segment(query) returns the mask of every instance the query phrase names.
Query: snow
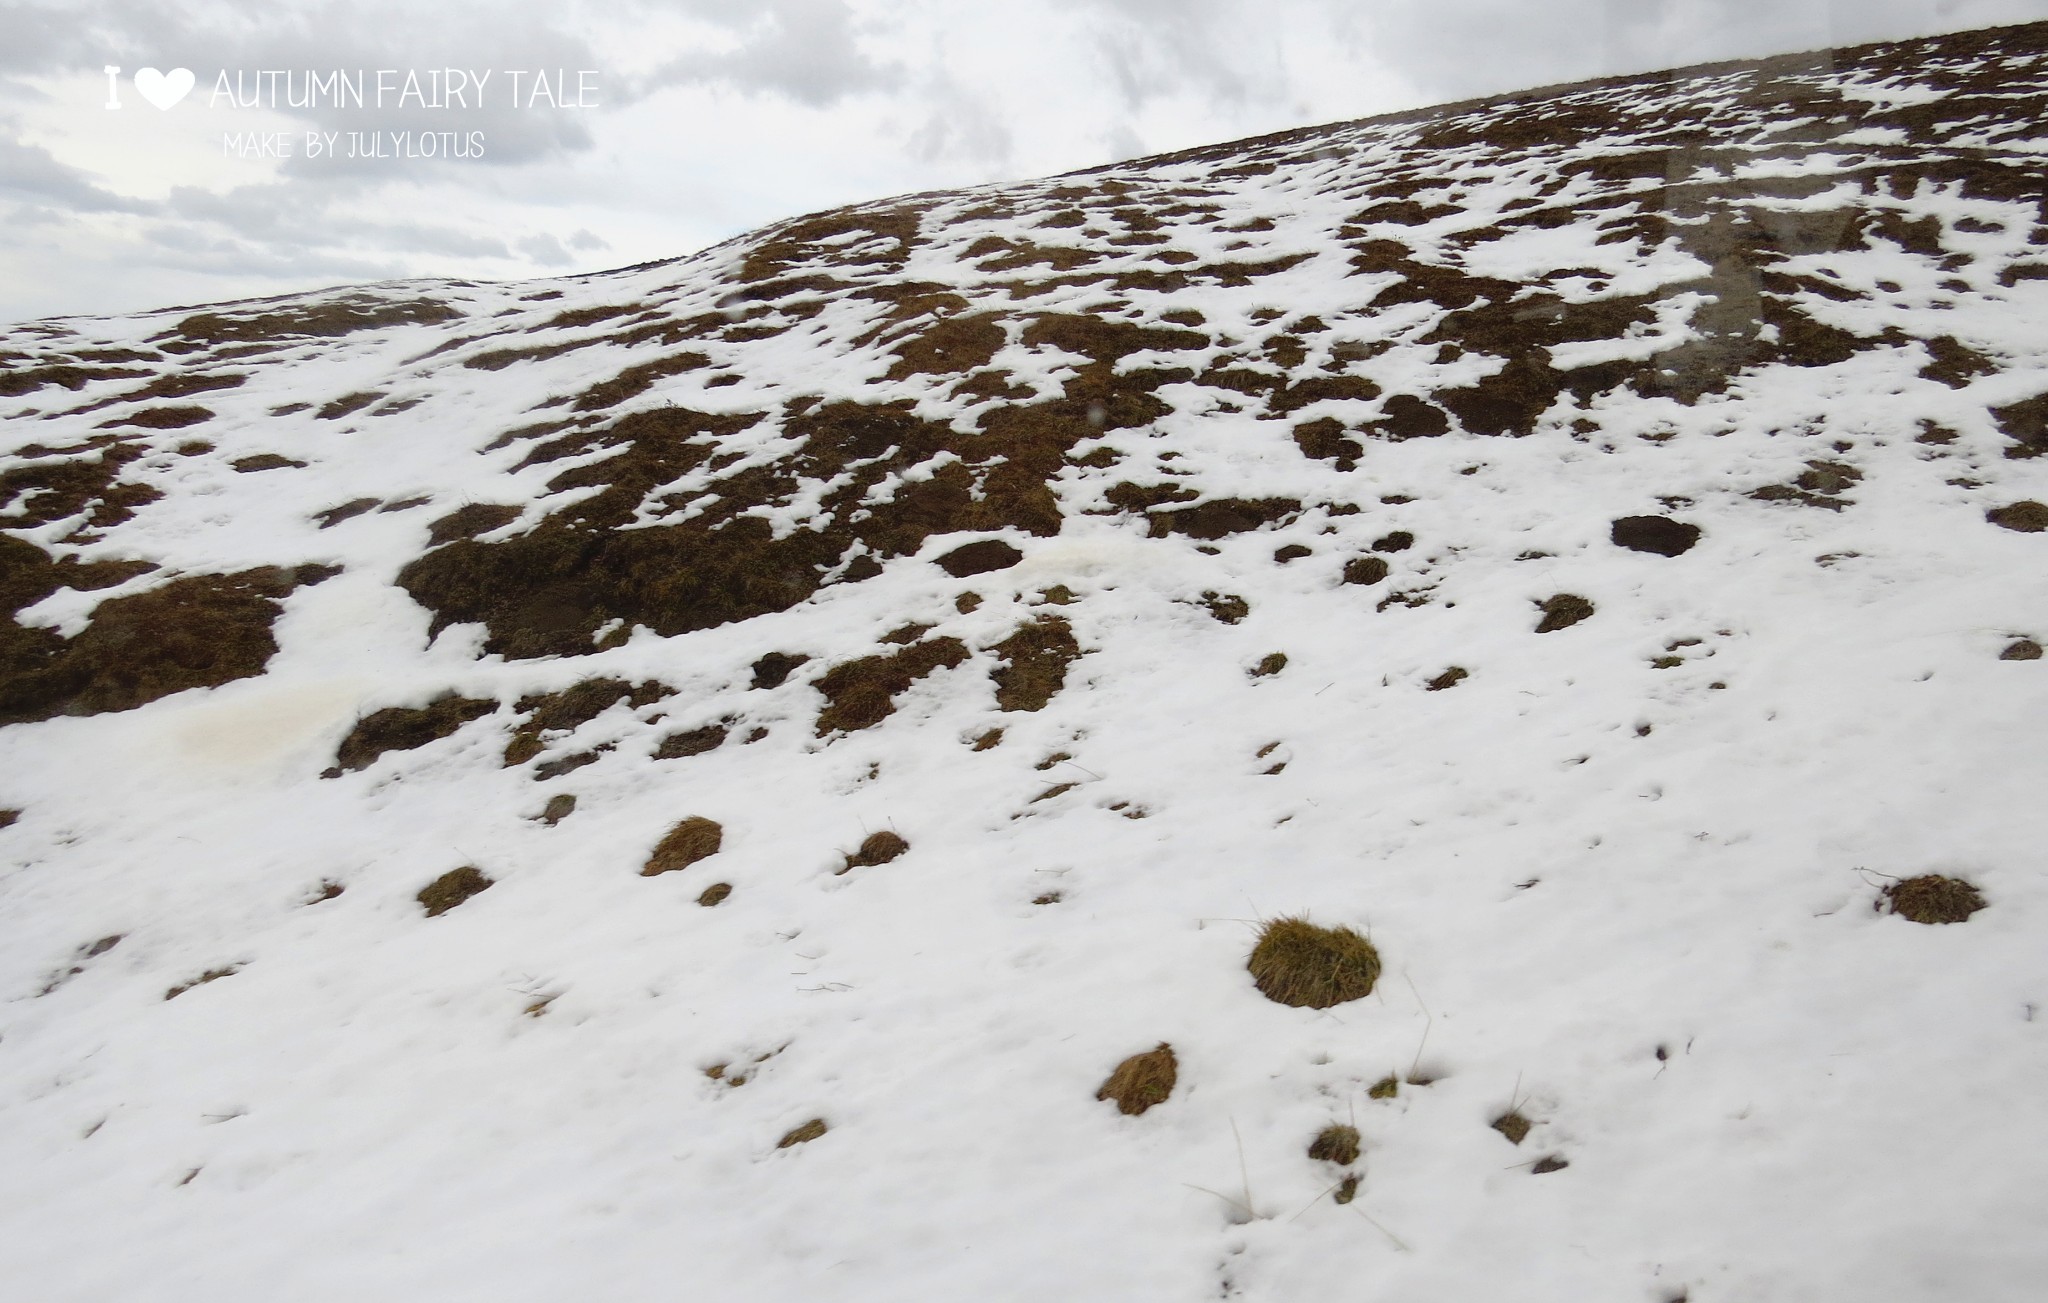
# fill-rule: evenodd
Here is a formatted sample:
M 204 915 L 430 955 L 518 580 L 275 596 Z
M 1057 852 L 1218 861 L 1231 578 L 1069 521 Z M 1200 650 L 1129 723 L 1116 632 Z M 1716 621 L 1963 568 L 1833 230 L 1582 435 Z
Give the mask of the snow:
M 1923 346 L 1872 347 L 1830 367 L 1762 366 L 1691 406 L 1617 390 L 1522 437 L 1375 441 L 1350 477 L 1303 458 L 1280 427 L 1178 384 L 1154 427 L 1103 433 L 1132 480 L 1172 471 L 1209 495 L 1301 497 L 1298 519 L 1204 544 L 1084 510 L 1103 479 L 1068 468 L 1057 538 L 1008 533 L 1024 563 L 963 582 L 930 564 L 948 539 L 777 615 L 569 658 L 505 661 L 468 625 L 427 640 L 428 615 L 391 582 L 447 509 L 478 501 L 562 507 L 544 486 L 576 461 L 518 467 L 528 444 L 483 451 L 547 403 L 658 353 L 601 344 L 488 372 L 461 363 L 566 309 L 650 301 L 678 320 L 714 307 L 738 253 L 535 286 L 419 285 L 467 314 L 219 364 L 248 382 L 203 395 L 214 452 L 135 463 L 164 497 L 83 550 L 195 573 L 327 561 L 345 572 L 288 597 L 265 674 L 126 711 L 0 729 L 0 803 L 24 812 L 0 837 L 0 1217 L 20 1298 L 94 1300 L 1006 1299 L 2022 1300 L 2040 1289 L 2048 973 L 2033 914 L 2048 907 L 2039 822 L 2048 686 L 2041 663 L 1997 659 L 2012 638 L 2048 635 L 2048 541 L 1988 525 L 1987 506 L 2048 495 L 2048 461 L 2006 458 L 1988 408 L 2036 394 L 2048 355 L 2048 290 L 1995 277 L 2027 252 L 2027 207 L 1926 192 L 1859 199 L 1906 214 L 2011 219 L 1965 239 L 1974 267 L 1952 274 L 1890 243 L 1787 260 L 1859 293 L 1801 307 L 1862 337 L 1951 335 L 1995 356 L 1999 371 L 1952 388 L 1920 374 Z M 1200 284 L 1131 302 L 1202 311 L 1209 331 L 1244 342 L 1271 301 L 1392 344 L 1348 372 L 1414 394 L 1471 382 L 1487 359 L 1439 360 L 1413 307 L 1383 310 L 1322 243 L 1360 204 L 1342 193 L 1414 130 L 1364 125 L 1340 159 L 1312 158 L 1282 203 L 1263 178 L 1237 179 L 1227 202 L 1281 223 L 1248 252 L 1196 231 L 1172 245 L 1212 257 L 1320 256 L 1245 288 Z M 628 407 L 757 412 L 795 392 L 914 398 L 936 420 L 962 409 L 918 380 L 884 382 L 888 341 L 856 345 L 871 306 L 843 301 L 774 340 L 693 345 L 741 383 L 707 389 L 712 370 L 664 378 Z M 1597 263 L 1616 297 L 1671 287 L 1656 333 L 1557 348 L 1557 367 L 1652 354 L 1687 339 L 1704 265 L 1672 246 L 1593 245 L 1590 222 L 1465 246 L 1472 273 L 1526 281 Z M 1369 932 L 1388 966 L 1372 997 L 1318 1012 L 1265 1001 L 1243 967 L 1260 920 L 1299 912 Z M 877 728 L 819 738 L 813 677 L 913 619 L 978 651 L 914 684 Z M 604 675 L 678 690 L 654 706 L 614 705 L 547 753 L 617 746 L 552 783 L 499 762 L 515 700 Z M 1068 617 L 1085 652 L 1042 712 L 997 712 L 984 649 L 1044 611 Z M 454 691 L 502 703 L 451 737 L 321 780 L 358 717 Z M 1933 871 L 1969 878 L 1990 904 L 1963 926 L 1920 926 L 1874 909 L 1886 880 Z M 84 438 L 118 380 L 6 402 L 7 446 Z M 1093 1098 L 1116 1061 L 1165 1041 L 1181 1061 L 1172 1099 L 1132 1118 Z M 1030 221 L 957 219 L 903 273 L 1003 295 L 948 251 Z M 639 877 L 648 848 L 690 814 L 723 824 L 721 852 L 684 873 Z M 1747 496 L 1837 455 L 1862 471 L 1840 511 Z M 1610 520 L 1664 511 L 1702 527 L 1699 546 L 1670 559 L 1612 545 Z M 1340 1171 L 1303 1153 L 1328 1122 L 1363 1132 L 1358 1200 L 1329 1199 Z M 1082 360 L 1012 338 L 995 364 L 1049 392 Z M 445 870 L 476 864 L 495 885 L 433 920 L 413 895 Z M 1415 536 L 1382 586 L 1340 585 L 1341 564 L 1397 529 Z M 733 738 L 709 755 L 653 762 L 650 738 L 733 717 Z M 1507 188 L 1425 228 L 1372 227 L 1417 247 L 1493 221 Z M 61 590 L 22 616 L 73 633 L 108 593 Z M 176 318 L 65 322 L 99 346 L 146 340 Z M 895 863 L 841 873 L 844 853 L 883 827 L 912 843 Z M 1842 75 L 1832 84 L 1871 104 L 1928 104 L 1935 90 Z M 721 451 L 768 462 L 788 445 L 772 420 L 721 439 Z M 750 689 L 749 664 L 771 649 L 815 658 L 780 688 Z M 418 406 L 321 421 L 321 404 L 372 389 Z M 1595 616 L 1539 636 L 1537 602 L 1582 594 Z M 317 526 L 315 513 L 358 497 L 433 502 Z M 1252 613 L 1225 626 L 1198 605 L 1205 591 L 1244 595 Z M 1840 171 L 1821 150 L 1733 175 Z M 823 492 L 817 484 L 762 514 L 791 530 Z M 236 474 L 231 460 L 281 451 L 309 468 Z M 1518 1147 L 1487 1125 L 1512 1107 L 1535 1123 Z M 534 817 L 561 790 L 579 803 L 556 827 Z M 829 1132 L 785 1149 L 776 1140 L 813 1117 Z M 1230 347 L 1154 359 L 1200 371 Z M 1427 590 L 1427 605 L 1374 607 L 1392 590 Z

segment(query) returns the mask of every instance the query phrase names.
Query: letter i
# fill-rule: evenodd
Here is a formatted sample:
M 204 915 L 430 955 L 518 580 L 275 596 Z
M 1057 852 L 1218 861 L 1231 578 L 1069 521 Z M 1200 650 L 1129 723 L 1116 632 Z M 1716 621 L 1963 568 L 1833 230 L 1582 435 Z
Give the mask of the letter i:
M 121 69 L 117 66 L 105 66 L 104 71 L 109 83 L 109 99 L 105 107 L 110 110 L 122 108 L 118 98 L 118 79 Z

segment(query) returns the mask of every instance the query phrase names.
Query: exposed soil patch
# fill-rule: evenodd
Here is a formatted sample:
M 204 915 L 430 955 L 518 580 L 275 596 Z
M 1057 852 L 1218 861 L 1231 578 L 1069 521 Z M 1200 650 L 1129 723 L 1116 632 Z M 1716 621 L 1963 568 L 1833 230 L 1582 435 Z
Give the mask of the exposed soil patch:
M 697 897 L 697 903 L 704 907 L 714 907 L 720 904 L 730 896 L 733 890 L 733 884 L 721 882 L 708 887 Z
M 1273 1001 L 1296 1007 L 1324 1008 L 1364 997 L 1372 992 L 1381 968 L 1378 951 L 1365 937 L 1346 927 L 1326 928 L 1313 924 L 1302 916 L 1276 918 L 1264 923 L 1247 965 L 1260 992 Z
M 455 908 L 493 885 L 495 881 L 473 866 L 464 866 L 443 874 L 418 892 L 416 898 L 425 909 L 427 917 L 437 917 Z
M 1923 924 L 1962 923 L 1987 905 L 1977 888 L 1965 880 L 1937 874 L 1928 874 L 1907 878 L 1887 885 L 1883 891 L 1884 900 L 1881 905 L 1889 905 L 1889 912 Z
M 2011 643 L 2001 651 L 1999 659 L 2009 661 L 2040 660 L 2044 654 L 2040 644 L 2034 640 L 2022 638 Z
M 341 771 L 358 771 L 367 767 L 388 751 L 415 749 L 449 736 L 468 723 L 496 710 L 499 704 L 495 699 L 471 699 L 448 692 L 423 707 L 390 707 L 375 711 L 359 720 L 337 749 L 336 762 Z
M 1427 691 L 1439 691 L 1452 688 L 1469 676 L 1469 672 L 1461 667 L 1453 666 L 1427 682 L 1425 686 Z
M 1041 710 L 1064 685 L 1068 666 L 1081 654 L 1066 618 L 1043 613 L 991 648 L 1004 662 L 991 670 L 999 710 L 1027 712 Z
M 120 441 L 115 436 L 103 434 L 76 448 L 58 450 L 22 449 L 22 454 L 45 453 L 44 458 L 28 465 L 18 465 L 0 473 L 0 510 L 21 512 L 7 518 L 10 529 L 33 528 L 83 516 L 80 529 L 104 529 L 130 519 L 136 509 L 160 498 L 160 492 L 144 484 L 119 482 L 123 467 L 149 453 L 143 443 Z
M 1673 557 L 1683 554 L 1696 544 L 1701 533 L 1699 526 L 1661 516 L 1632 516 L 1616 519 L 1611 523 L 1610 538 L 1615 545 L 1637 551 Z
M 1532 1122 L 1516 1110 L 1511 1109 L 1495 1118 L 1489 1125 L 1509 1140 L 1511 1144 L 1519 1146 L 1532 1128 Z
M 541 814 L 536 818 L 551 827 L 556 825 L 574 813 L 578 802 L 576 795 L 565 793 L 557 793 L 549 798 Z
M 718 822 L 699 816 L 690 816 L 677 823 L 656 845 L 641 871 L 641 876 L 652 876 L 684 869 L 717 853 L 722 846 L 723 828 Z
M 314 513 L 312 518 L 320 522 L 319 527 L 324 530 L 344 521 L 369 512 L 381 505 L 377 498 L 360 498 Z
M 956 667 L 969 657 L 965 644 L 950 636 L 920 642 L 891 654 L 867 657 L 836 665 L 814 683 L 827 702 L 819 715 L 815 731 L 821 736 L 836 731 L 852 731 L 873 726 L 894 712 L 894 698 L 918 679 L 936 669 Z
M 1122 1114 L 1139 1115 L 1168 1099 L 1177 1083 L 1178 1073 L 1177 1059 L 1170 1045 L 1162 1042 L 1155 1049 L 1130 1056 L 1119 1063 L 1097 1091 L 1095 1098 L 1114 1102 Z

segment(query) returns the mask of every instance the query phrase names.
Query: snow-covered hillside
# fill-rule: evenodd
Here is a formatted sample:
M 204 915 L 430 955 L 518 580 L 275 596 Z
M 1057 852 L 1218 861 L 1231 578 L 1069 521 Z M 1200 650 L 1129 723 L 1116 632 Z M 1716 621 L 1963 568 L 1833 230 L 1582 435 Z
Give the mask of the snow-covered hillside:
M 414 283 L 110 320 L 45 321 L 0 335 L 0 808 L 0 1232 L 9 1296 L 39 1303 L 666 1300 L 1536 1300 L 1675 1303 L 2034 1299 L 2048 1270 L 2048 849 L 2048 663 L 2048 25 L 1571 87 L 1245 142 L 1022 185 L 914 197 L 798 219 L 685 260 L 532 285 Z M 1298 916 L 1371 939 L 1380 968 L 1371 994 L 1316 1008 L 1267 999 L 1247 964 L 1266 924 Z M 1913 922 L 1931 876 L 1968 918 Z

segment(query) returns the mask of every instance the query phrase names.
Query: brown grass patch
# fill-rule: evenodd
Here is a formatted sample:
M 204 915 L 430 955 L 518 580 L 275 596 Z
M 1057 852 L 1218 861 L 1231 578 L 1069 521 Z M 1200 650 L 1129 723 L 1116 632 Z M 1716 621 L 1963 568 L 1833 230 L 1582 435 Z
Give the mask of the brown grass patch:
M 1250 608 L 1248 602 L 1240 596 L 1207 591 L 1201 595 L 1201 603 L 1213 618 L 1225 624 L 1235 625 L 1243 620 L 1249 613 Z
M 242 965 L 236 964 L 208 970 L 197 977 L 169 988 L 163 998 L 167 1001 L 199 986 L 207 984 L 235 974 L 240 971 Z
M 1511 1109 L 1496 1117 L 1489 1123 L 1490 1127 L 1500 1133 L 1512 1144 L 1519 1146 L 1532 1128 L 1532 1122 L 1517 1110 Z
M 1323 1128 L 1310 1143 L 1307 1153 L 1310 1158 L 1347 1167 L 1356 1162 L 1360 1153 L 1360 1134 L 1356 1127 L 1342 1124 L 1332 1124 Z
M 1010 568 L 1023 560 L 1023 552 L 1001 539 L 985 539 L 963 545 L 936 558 L 936 562 L 949 576 L 963 578 Z
M 1440 691 L 1454 687 L 1469 676 L 1469 672 L 1462 667 L 1453 666 L 1427 682 L 1424 687 L 1429 691 Z
M 183 577 L 147 592 L 107 600 L 98 607 L 86 629 L 68 641 L 45 629 L 32 629 L 10 622 L 0 633 L 0 725 L 46 719 L 59 714 L 87 715 L 132 709 L 177 692 L 215 686 L 260 673 L 278 648 L 270 630 L 283 598 L 300 585 L 319 582 L 337 572 L 310 566 L 291 571 L 269 566 L 230 574 Z M 0 548 L 0 557 L 20 553 L 28 573 L 6 573 L 0 588 L 63 582 L 65 567 L 38 565 L 20 549 L 43 555 L 26 544 Z
M 2001 651 L 1999 659 L 2011 661 L 2039 660 L 2043 655 L 2041 644 L 2032 639 L 2022 638 L 2011 643 Z
M 991 671 L 998 707 L 1004 711 L 1032 712 L 1042 709 L 1063 686 L 1068 666 L 1081 654 L 1067 619 L 1058 615 L 1041 614 L 992 648 L 1004 661 Z
M 522 507 L 506 504 L 468 503 L 432 522 L 429 527 L 429 546 L 437 546 L 460 539 L 469 539 L 504 526 L 519 518 L 522 513 Z
M 278 469 L 306 468 L 306 463 L 275 453 L 265 453 L 237 458 L 230 463 L 233 470 L 239 473 L 252 473 Z
M 1393 1074 L 1389 1074 L 1373 1084 L 1368 1090 L 1368 1097 L 1374 1099 L 1386 1099 L 1398 1097 L 1400 1083 L 1398 1077 Z
M 1096 1100 L 1113 1100 L 1124 1115 L 1139 1115 L 1168 1099 L 1177 1082 L 1177 1059 L 1170 1045 L 1162 1042 L 1153 1050 L 1133 1055 L 1120 1062 L 1096 1092 Z
M 1264 925 L 1246 966 L 1260 992 L 1273 1001 L 1295 1007 L 1324 1008 L 1361 998 L 1371 992 L 1381 969 L 1377 949 L 1362 935 L 1346 927 L 1323 928 L 1298 915 L 1268 920 Z
M 333 338 L 360 330 L 407 324 L 432 324 L 460 318 L 460 311 L 432 299 L 380 300 L 366 294 L 350 294 L 328 301 L 244 316 L 209 311 L 182 319 L 173 330 L 154 338 L 176 338 L 203 346 L 231 342 L 263 342 L 285 337 Z
M 1610 537 L 1613 544 L 1627 549 L 1672 557 L 1683 554 L 1696 543 L 1702 532 L 1698 526 L 1661 516 L 1630 516 L 1611 521 Z
M 367 767 L 388 751 L 416 749 L 451 735 L 462 726 L 495 710 L 499 703 L 494 699 L 471 699 L 451 693 L 441 695 L 422 708 L 390 707 L 375 711 L 359 720 L 337 749 L 336 764 L 342 771 L 358 771 Z
M 2041 532 L 2048 529 L 2048 504 L 2030 500 L 2024 500 L 1986 511 L 1986 520 L 2005 529 L 2021 532 Z
M 700 816 L 690 816 L 677 823 L 656 845 L 641 872 L 641 876 L 652 876 L 684 869 L 715 854 L 721 849 L 723 837 L 722 824 Z
M 1370 585 L 1378 583 L 1386 579 L 1391 570 L 1389 564 L 1384 558 L 1377 556 L 1361 556 L 1347 560 L 1342 571 L 1342 583 L 1349 585 Z
M 720 904 L 731 895 L 733 888 L 731 883 L 719 882 L 708 887 L 697 897 L 697 903 L 704 907 L 714 907 Z
M 662 739 L 653 756 L 657 759 L 673 759 L 705 754 L 720 747 L 729 737 L 729 727 L 721 723 L 714 723 L 694 729 L 669 734 Z
M 845 854 L 845 863 L 836 873 L 843 874 L 857 867 L 873 867 L 891 862 L 909 849 L 910 845 L 906 839 L 891 830 L 881 830 L 868 835 L 856 851 Z
M 549 798 L 541 813 L 537 818 L 551 827 L 556 825 L 573 813 L 577 806 L 577 796 L 567 793 L 557 793 Z
M 1964 922 L 1987 905 L 1977 888 L 1965 880 L 1928 873 L 1888 884 L 1882 891 L 1890 912 L 1922 924 L 1943 924 Z
M 827 702 L 819 715 L 815 731 L 821 736 L 836 731 L 853 731 L 871 727 L 894 712 L 894 698 L 920 678 L 941 667 L 953 668 L 968 659 L 967 647 L 956 638 L 942 637 L 915 644 L 892 654 L 867 657 L 836 665 L 814 683 Z
M 776 1144 L 778 1149 L 790 1147 L 815 1140 L 826 1134 L 829 1128 L 824 1119 L 814 1118 L 788 1131 Z
M 1249 672 L 1252 678 L 1268 677 L 1279 674 L 1288 665 L 1288 658 L 1285 653 L 1275 652 L 1264 656 Z
M 808 655 L 777 652 L 769 652 L 751 664 L 751 687 L 758 690 L 772 689 L 784 683 L 792 672 L 810 659 Z
M 1595 613 L 1594 604 L 1589 600 L 1576 594 L 1557 594 L 1538 603 L 1542 611 L 1542 618 L 1536 628 L 1537 633 L 1553 632 L 1572 626 L 1588 618 Z
M 473 866 L 464 866 L 445 873 L 420 890 L 415 897 L 425 909 L 427 917 L 437 917 L 460 905 L 493 885 L 495 881 Z

